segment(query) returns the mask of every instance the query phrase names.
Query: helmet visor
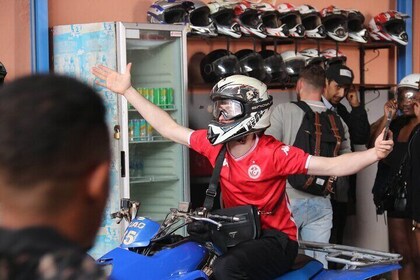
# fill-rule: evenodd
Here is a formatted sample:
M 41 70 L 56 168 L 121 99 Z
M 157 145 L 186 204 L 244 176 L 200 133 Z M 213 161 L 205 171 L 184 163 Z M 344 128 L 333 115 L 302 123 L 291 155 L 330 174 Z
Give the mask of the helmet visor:
M 401 87 L 403 88 L 399 88 L 397 92 L 397 100 L 398 104 L 404 105 L 403 104 L 407 105 L 411 105 L 414 100 L 415 100 L 417 95 L 418 95 L 419 91 L 415 90 L 416 89 L 405 87 Z
M 395 35 L 399 35 L 403 32 L 405 31 L 405 23 L 404 21 L 399 19 L 394 19 L 396 20 L 391 20 L 388 22 L 384 24 L 385 29 L 391 34 Z
M 222 114 L 224 118 L 226 120 L 232 120 L 234 119 L 242 116 L 244 112 L 244 110 L 241 102 L 231 99 L 222 99 L 214 101 L 213 106 L 213 115 L 214 119 L 218 120 L 219 119 Z

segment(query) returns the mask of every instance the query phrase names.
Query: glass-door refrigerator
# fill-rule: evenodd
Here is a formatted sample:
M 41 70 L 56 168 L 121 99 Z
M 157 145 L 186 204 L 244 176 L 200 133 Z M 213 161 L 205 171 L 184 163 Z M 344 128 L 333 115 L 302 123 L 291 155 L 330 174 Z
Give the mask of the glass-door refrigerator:
M 52 27 L 52 40 L 53 52 L 52 59 L 54 71 L 76 77 L 93 86 L 103 98 L 107 109 L 107 119 L 112 140 L 111 187 L 109 201 L 95 247 L 90 252 L 95 258 L 117 246 L 121 240 L 123 228 L 110 219 L 110 213 L 118 210 L 120 198 L 129 198 L 141 202 L 139 214 L 161 221 L 171 207 L 177 207 L 179 201 L 189 200 L 189 177 L 188 148 L 164 138 L 151 127 L 147 122 L 124 98 L 96 85 L 94 76 L 89 71 L 95 65 L 102 64 L 124 73 L 128 62 L 132 62 L 132 86 L 143 96 L 170 114 L 175 121 L 187 127 L 187 114 L 188 110 L 186 94 L 187 88 L 186 29 L 184 25 L 170 25 L 115 22 L 103 22 L 102 23 L 76 24 Z

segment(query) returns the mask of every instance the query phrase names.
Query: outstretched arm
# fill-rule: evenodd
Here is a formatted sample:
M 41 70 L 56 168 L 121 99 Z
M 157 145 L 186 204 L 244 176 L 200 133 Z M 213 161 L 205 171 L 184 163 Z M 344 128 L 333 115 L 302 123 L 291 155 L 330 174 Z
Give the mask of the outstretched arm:
M 100 85 L 116 93 L 124 96 L 136 109 L 150 125 L 164 137 L 181 144 L 188 146 L 188 139 L 190 134 L 193 130 L 182 126 L 176 123 L 169 114 L 157 106 L 150 102 L 136 91 L 131 85 L 131 76 L 130 72 L 131 68 L 131 63 L 127 64 L 125 73 L 121 74 L 105 66 L 101 65 L 92 68 L 92 73 L 97 77 L 103 81 L 96 82 Z
M 392 150 L 393 144 L 393 140 L 382 140 L 384 131 L 376 138 L 375 147 L 364 151 L 349 153 L 334 157 L 323 157 L 313 156 L 310 160 L 308 170 L 308 174 L 313 175 L 340 176 L 344 176 L 354 174 L 377 161 L 386 157 Z M 392 132 L 389 138 L 392 139 Z

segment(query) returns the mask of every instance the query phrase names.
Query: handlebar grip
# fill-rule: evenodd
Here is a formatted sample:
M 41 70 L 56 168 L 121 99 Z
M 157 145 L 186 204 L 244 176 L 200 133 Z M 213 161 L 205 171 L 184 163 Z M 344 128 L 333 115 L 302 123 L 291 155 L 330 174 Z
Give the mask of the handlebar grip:
M 240 220 L 239 218 L 234 216 L 230 216 L 214 214 L 208 214 L 208 218 L 214 219 L 216 220 L 230 222 L 236 222 Z

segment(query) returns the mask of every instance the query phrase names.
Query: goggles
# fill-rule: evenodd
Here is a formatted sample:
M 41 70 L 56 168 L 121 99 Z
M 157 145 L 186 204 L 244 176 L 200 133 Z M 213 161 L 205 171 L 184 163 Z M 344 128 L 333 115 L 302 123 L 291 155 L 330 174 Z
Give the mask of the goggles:
M 224 119 L 227 120 L 232 120 L 236 118 L 241 117 L 244 113 L 244 108 L 241 102 L 231 99 L 221 99 L 213 102 L 213 111 L 212 113 L 215 120 L 219 119 L 220 115 L 223 115 Z

